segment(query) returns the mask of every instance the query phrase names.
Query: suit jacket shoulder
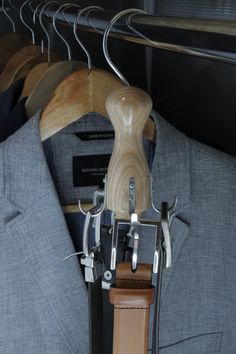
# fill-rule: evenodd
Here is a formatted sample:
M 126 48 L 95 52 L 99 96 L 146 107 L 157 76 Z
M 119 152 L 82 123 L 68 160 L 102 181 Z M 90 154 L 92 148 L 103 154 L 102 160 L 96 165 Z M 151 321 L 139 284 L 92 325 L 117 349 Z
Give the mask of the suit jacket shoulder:
M 217 150 L 213 148 L 200 143 L 193 140 L 189 139 L 191 152 L 191 169 L 192 193 L 193 201 L 202 196 L 205 200 L 208 196 L 209 201 L 213 199 L 217 202 L 215 208 L 221 207 L 225 204 L 225 207 L 229 206 L 236 211 L 236 159 L 233 157 Z M 222 214 L 226 214 L 225 213 L 222 209 Z

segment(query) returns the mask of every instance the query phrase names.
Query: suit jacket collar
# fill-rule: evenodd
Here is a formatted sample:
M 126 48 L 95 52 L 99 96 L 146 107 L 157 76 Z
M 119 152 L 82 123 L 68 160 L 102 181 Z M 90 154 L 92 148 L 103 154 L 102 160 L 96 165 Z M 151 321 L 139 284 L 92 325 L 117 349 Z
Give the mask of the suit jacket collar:
M 25 125 L 9 138 L 6 142 L 2 143 L 4 160 L 5 176 L 5 181 L 0 182 L 0 194 L 3 187 L 3 183 L 5 183 L 5 195 L 11 202 L 18 206 L 20 212 L 25 210 L 42 197 L 51 188 L 55 189 L 46 160 L 41 141 L 39 127 L 40 111 L 32 118 Z M 153 202 L 156 207 L 160 207 L 162 201 L 168 201 L 171 205 L 176 195 L 178 201 L 177 206 L 177 212 L 179 212 L 189 204 L 190 194 L 190 151 L 189 142 L 187 138 L 164 120 L 154 111 L 152 115 L 155 121 L 157 129 L 157 135 L 155 152 L 152 167 L 153 191 Z M 19 185 L 19 177 L 25 181 Z M 2 158 L 0 153 L 0 159 Z

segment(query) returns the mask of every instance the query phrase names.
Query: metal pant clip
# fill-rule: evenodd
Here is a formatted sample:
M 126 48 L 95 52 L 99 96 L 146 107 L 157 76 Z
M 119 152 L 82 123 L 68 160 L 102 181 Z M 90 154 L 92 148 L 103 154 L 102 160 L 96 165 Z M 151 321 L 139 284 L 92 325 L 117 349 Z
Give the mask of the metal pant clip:
M 176 197 L 175 200 L 173 204 L 169 207 L 167 202 L 162 202 L 161 206 L 161 210 L 157 210 L 161 215 L 161 220 L 160 222 L 161 226 L 160 235 L 160 239 L 161 243 L 163 241 L 162 245 L 163 244 L 165 255 L 165 268 L 171 268 L 172 262 L 172 252 L 170 234 L 170 228 L 172 220 L 175 214 L 175 210 L 177 202 L 177 201 Z M 156 248 L 155 254 L 157 254 L 157 247 L 159 247 L 159 244 Z M 156 265 L 156 260 L 154 260 L 154 265 Z
M 95 282 L 99 277 L 103 275 L 104 269 L 104 263 L 101 250 L 100 237 L 100 231 L 101 215 L 105 207 L 104 200 L 102 202 L 100 198 L 104 198 L 104 192 L 96 191 L 94 194 L 94 206 L 89 210 L 87 212 L 83 211 L 79 201 L 79 206 L 82 213 L 86 216 L 84 225 L 83 234 L 83 255 L 81 258 L 81 264 L 85 266 L 85 282 Z M 95 235 L 95 246 L 89 248 L 89 230 L 91 219 L 94 219 Z
M 126 220 L 116 219 L 114 221 L 113 228 L 112 241 L 111 264 L 111 271 L 116 269 L 117 250 L 119 227 L 121 225 L 130 225 L 130 229 L 127 235 L 130 239 L 130 244 L 132 244 L 131 269 L 134 273 L 136 271 L 138 263 L 138 251 L 140 235 L 139 229 L 141 225 L 142 226 L 154 227 L 156 231 L 156 237 L 154 253 L 153 260 L 153 273 L 158 273 L 159 262 L 160 254 L 160 247 L 162 247 L 164 252 L 165 258 L 165 268 L 170 268 L 172 264 L 172 253 L 170 233 L 170 229 L 171 223 L 175 214 L 175 210 L 177 203 L 177 197 L 171 206 L 166 202 L 162 202 L 160 210 L 156 208 L 152 201 L 152 206 L 155 211 L 160 215 L 160 221 L 153 221 L 149 220 L 139 219 L 138 215 L 134 212 L 135 208 L 135 181 L 130 179 L 129 188 L 129 201 L 130 221 Z

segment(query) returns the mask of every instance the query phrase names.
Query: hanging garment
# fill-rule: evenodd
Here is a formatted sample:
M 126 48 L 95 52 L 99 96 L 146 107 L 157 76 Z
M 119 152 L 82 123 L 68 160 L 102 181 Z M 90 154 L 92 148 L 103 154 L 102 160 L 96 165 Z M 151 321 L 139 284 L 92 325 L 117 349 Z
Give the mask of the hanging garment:
M 0 93 L 0 142 L 4 141 L 7 137 L 14 133 L 17 130 L 27 121 L 25 109 L 25 98 L 19 102 L 18 101 L 22 91 L 24 83 L 24 79 L 20 79 L 9 87 L 7 90 Z
M 101 156 L 111 153 L 113 141 L 109 139 L 99 140 L 93 132 L 111 131 L 110 121 L 89 115 L 56 134 L 42 145 L 39 130 L 40 111 L 31 120 L 4 142 L 0 144 L 0 264 L 1 268 L 0 283 L 1 290 L 0 305 L 1 316 L 0 329 L 1 351 L 20 354 L 88 354 L 88 323 L 87 292 L 79 263 L 75 256 L 63 262 L 63 258 L 76 252 L 60 204 L 89 199 L 94 189 L 93 185 L 85 186 L 93 164 L 100 159 L 102 168 L 104 160 Z M 155 206 L 160 207 L 162 200 L 171 203 L 177 195 L 177 216 L 172 220 L 171 235 L 173 263 L 171 270 L 164 270 L 160 317 L 160 354 L 234 354 L 236 346 L 236 245 L 235 241 L 236 227 L 236 163 L 235 159 L 190 139 L 165 122 L 158 114 L 153 113 L 157 129 L 156 147 L 152 162 L 153 200 Z M 139 262 L 153 262 L 154 235 L 146 231 L 140 238 Z M 156 214 L 149 209 L 144 216 L 148 218 L 156 218 Z M 83 237 L 78 231 L 77 239 Z M 85 160 L 88 164 L 83 169 Z

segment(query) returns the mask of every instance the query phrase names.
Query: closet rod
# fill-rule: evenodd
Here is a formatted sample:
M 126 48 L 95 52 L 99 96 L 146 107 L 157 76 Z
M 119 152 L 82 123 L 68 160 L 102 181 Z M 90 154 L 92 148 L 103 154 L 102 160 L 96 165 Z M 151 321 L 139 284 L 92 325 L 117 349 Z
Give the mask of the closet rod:
M 168 17 L 164 17 L 149 15 L 143 15 L 139 14 L 132 16 L 131 25 L 151 41 L 134 34 L 128 27 L 124 20 L 118 21 L 111 32 L 110 36 L 118 39 L 164 50 L 222 62 L 236 65 L 236 47 L 235 43 L 236 31 L 236 22 L 228 21 L 222 21 Z M 99 11 L 95 10 L 90 12 L 88 16 L 82 15 L 79 22 L 81 30 L 88 32 L 96 32 L 97 29 L 102 34 L 115 13 L 108 11 Z M 69 9 L 65 12 L 66 18 L 69 22 L 73 23 L 74 17 L 73 9 Z M 45 14 L 45 17 L 53 17 L 55 10 L 52 6 Z M 60 12 L 57 17 L 63 25 L 68 25 Z M 33 1 L 33 8 L 36 8 L 37 2 Z M 204 46 L 212 47 L 210 49 Z

